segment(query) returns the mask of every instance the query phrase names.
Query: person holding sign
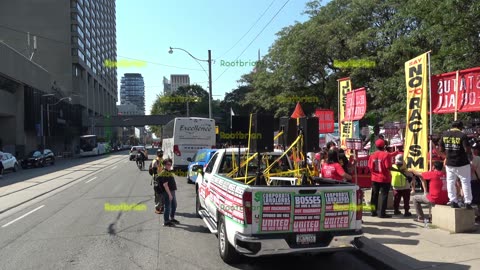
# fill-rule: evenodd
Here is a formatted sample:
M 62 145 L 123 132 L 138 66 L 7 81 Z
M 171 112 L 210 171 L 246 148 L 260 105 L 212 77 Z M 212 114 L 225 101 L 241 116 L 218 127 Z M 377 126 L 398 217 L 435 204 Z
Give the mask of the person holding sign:
M 372 204 L 372 216 L 377 216 L 378 202 L 378 197 L 381 190 L 382 195 L 382 199 L 380 209 L 380 218 L 391 218 L 391 215 L 386 214 L 388 195 L 391 185 L 391 174 L 390 169 L 392 166 L 392 162 L 389 153 L 385 151 L 385 143 L 383 139 L 379 139 L 375 141 L 375 145 L 377 149 L 369 158 L 368 163 L 368 167 L 371 173 L 372 187 L 371 206 Z

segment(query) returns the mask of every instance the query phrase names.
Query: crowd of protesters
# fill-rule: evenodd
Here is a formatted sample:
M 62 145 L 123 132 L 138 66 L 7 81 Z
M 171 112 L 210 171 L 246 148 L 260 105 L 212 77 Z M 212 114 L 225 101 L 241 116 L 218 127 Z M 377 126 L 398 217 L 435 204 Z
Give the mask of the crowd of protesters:
M 431 167 L 427 172 L 421 172 L 411 169 L 407 169 L 404 163 L 405 158 L 401 149 L 394 151 L 389 147 L 384 137 L 379 133 L 380 129 L 377 124 L 374 128 L 372 134 L 366 138 L 363 145 L 370 144 L 368 166 L 371 176 L 371 214 L 380 218 L 390 218 L 393 216 L 386 213 L 389 192 L 393 189 L 393 215 L 402 215 L 406 217 L 413 216 L 410 212 L 410 202 L 412 202 L 417 214 L 415 221 L 424 223 L 426 217 L 423 212 L 422 206 L 430 207 L 436 204 L 441 205 L 448 205 L 454 208 L 462 207 L 466 209 L 472 209 L 472 204 L 476 205 L 480 204 L 480 141 L 471 141 L 463 131 L 463 124 L 459 121 L 454 121 L 450 129 L 444 132 L 441 137 L 436 140 L 432 140 L 432 149 L 427 158 L 432 160 Z M 321 151 L 312 155 L 312 165 L 319 177 L 333 179 L 339 181 L 351 181 L 355 168 L 354 158 L 347 158 L 343 149 L 339 148 L 334 142 L 329 142 Z M 403 198 L 403 214 L 400 210 L 400 203 Z M 423 194 L 415 191 L 422 190 Z M 418 183 L 421 185 L 416 190 Z

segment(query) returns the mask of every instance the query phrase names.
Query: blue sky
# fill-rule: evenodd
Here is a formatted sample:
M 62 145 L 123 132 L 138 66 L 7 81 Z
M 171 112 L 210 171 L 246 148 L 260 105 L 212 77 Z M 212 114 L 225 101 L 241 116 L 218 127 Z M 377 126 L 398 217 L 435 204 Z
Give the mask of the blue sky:
M 276 38 L 276 33 L 284 27 L 294 24 L 296 21 L 303 22 L 307 20 L 309 16 L 302 14 L 305 9 L 305 4 L 310 0 L 270 0 L 210 0 L 206 1 L 190 0 L 161 1 L 156 0 L 119 0 L 116 7 L 117 39 L 117 59 L 119 63 L 136 59 L 147 61 L 146 65 L 142 67 L 118 67 L 118 86 L 124 73 L 141 73 L 145 79 L 146 113 L 150 115 L 150 110 L 157 94 L 163 94 L 163 76 L 169 78 L 171 74 L 189 74 L 191 83 L 197 83 L 208 91 L 208 63 L 200 62 L 207 72 L 203 71 L 198 63 L 184 52 L 177 50 L 172 54 L 168 53 L 169 47 L 178 47 L 186 50 L 199 59 L 208 59 L 208 49 L 212 50 L 212 59 L 217 60 L 212 64 L 213 98 L 223 100 L 224 94 L 237 87 L 241 75 L 250 72 L 253 67 L 246 65 L 245 67 L 233 66 L 221 75 L 228 67 L 221 65 L 221 60 L 228 61 L 241 60 L 245 62 L 257 60 L 259 48 L 261 56 L 265 55 Z M 286 2 L 287 3 L 271 22 L 255 40 L 254 39 Z M 264 12 L 263 16 L 240 42 L 238 42 Z

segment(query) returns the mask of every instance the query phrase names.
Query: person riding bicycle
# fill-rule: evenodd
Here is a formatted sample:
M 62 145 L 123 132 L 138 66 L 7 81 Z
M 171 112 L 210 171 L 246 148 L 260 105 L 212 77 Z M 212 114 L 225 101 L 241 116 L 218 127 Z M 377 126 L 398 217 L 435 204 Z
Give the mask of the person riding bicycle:
M 146 158 L 145 153 L 141 150 L 143 149 L 139 149 L 137 150 L 136 159 L 137 163 L 140 162 L 142 166 L 143 169 L 145 165 L 145 163 Z

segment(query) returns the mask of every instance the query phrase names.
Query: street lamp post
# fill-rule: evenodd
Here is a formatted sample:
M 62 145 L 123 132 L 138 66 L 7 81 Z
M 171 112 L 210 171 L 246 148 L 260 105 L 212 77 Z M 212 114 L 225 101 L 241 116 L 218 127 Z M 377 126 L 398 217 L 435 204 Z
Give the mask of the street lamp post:
M 73 99 L 70 97 L 65 97 L 63 98 L 62 98 L 57 102 L 53 104 L 46 104 L 47 122 L 48 135 L 49 137 L 51 136 L 50 127 L 50 121 L 49 112 L 50 106 L 52 106 L 56 105 L 62 101 L 67 99 L 70 101 Z M 43 101 L 41 104 L 41 126 L 42 134 L 43 140 L 42 138 L 43 146 L 44 148 L 46 145 L 46 138 L 44 128 L 43 118 L 44 110 Z M 54 94 L 45 94 L 41 96 L 43 97 L 54 96 Z
M 68 99 L 70 101 L 71 101 L 71 97 L 65 97 L 63 98 L 62 98 L 57 102 L 53 104 L 48 104 L 47 102 L 47 116 L 48 134 L 49 138 L 51 136 L 50 131 L 50 125 L 49 108 L 50 106 L 54 106 L 58 104 L 62 101 Z
M 41 126 L 42 142 L 42 147 L 45 148 L 46 146 L 46 140 L 44 122 L 44 106 L 42 98 L 41 100 L 41 114 L 40 118 L 41 124 L 40 122 Z M 54 96 L 54 94 L 43 94 L 42 97 Z M 47 120 L 48 118 L 48 103 L 47 105 Z
M 208 66 L 209 72 L 208 71 L 209 85 L 209 98 L 208 102 L 209 108 L 209 118 L 212 118 L 212 73 L 211 62 L 212 64 L 211 55 L 211 50 L 208 50 L 208 60 L 205 60 L 199 59 L 194 56 L 190 53 L 184 49 L 180 48 L 174 48 L 170 47 L 169 53 L 172 54 L 174 49 L 176 49 L 181 50 L 185 52 L 190 56 L 197 61 L 208 62 L 209 68 Z M 206 71 L 204 70 L 202 65 L 200 65 L 204 71 Z M 188 106 L 187 109 L 188 111 Z

